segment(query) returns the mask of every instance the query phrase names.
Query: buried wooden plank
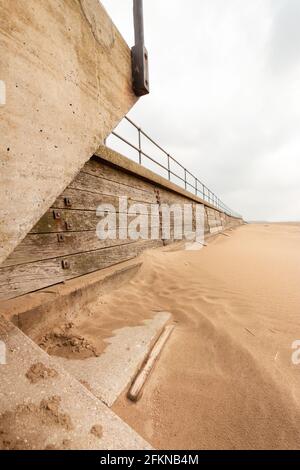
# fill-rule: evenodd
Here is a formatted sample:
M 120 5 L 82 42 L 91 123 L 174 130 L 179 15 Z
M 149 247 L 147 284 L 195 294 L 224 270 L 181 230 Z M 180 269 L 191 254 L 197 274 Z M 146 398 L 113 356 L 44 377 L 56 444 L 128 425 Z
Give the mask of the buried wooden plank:
M 84 190 L 100 194 L 113 195 L 120 197 L 121 196 L 127 196 L 131 197 L 136 200 L 142 202 L 155 203 L 157 202 L 155 193 L 152 194 L 149 192 L 134 188 L 121 183 L 118 183 L 103 179 L 86 173 L 80 172 L 69 186 L 69 188 Z
M 152 349 L 147 359 L 145 364 L 140 371 L 136 377 L 132 385 L 129 390 L 127 395 L 129 399 L 133 401 L 137 401 L 140 397 L 144 386 L 158 358 L 161 353 L 164 346 L 170 335 L 174 329 L 174 325 L 167 325 L 159 338 Z
M 0 268 L 0 300 L 10 299 L 26 293 L 31 292 L 86 274 L 111 266 L 136 257 L 145 249 L 154 248 L 162 246 L 162 241 L 156 240 L 150 241 L 139 241 L 131 243 L 78 254 L 25 264 Z
M 33 234 L 40 233 L 63 232 L 96 231 L 97 225 L 104 217 L 97 216 L 96 212 L 92 211 L 65 209 L 54 209 L 50 208 L 33 228 L 30 233 Z M 116 217 L 116 227 L 126 228 L 126 224 L 117 212 Z M 159 225 L 159 215 L 152 215 L 154 225 Z M 128 225 L 135 219 L 136 215 L 128 215 L 127 220 Z M 148 215 L 148 222 L 150 222 L 150 214 L 147 213 L 143 215 Z

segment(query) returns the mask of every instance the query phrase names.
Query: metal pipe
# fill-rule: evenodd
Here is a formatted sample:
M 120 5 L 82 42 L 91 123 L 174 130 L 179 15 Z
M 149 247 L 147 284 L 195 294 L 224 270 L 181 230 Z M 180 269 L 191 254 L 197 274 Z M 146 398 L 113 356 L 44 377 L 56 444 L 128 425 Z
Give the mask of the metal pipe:
M 134 23 L 135 45 L 141 44 L 144 45 L 144 30 L 143 9 L 143 0 L 133 0 L 133 7 Z

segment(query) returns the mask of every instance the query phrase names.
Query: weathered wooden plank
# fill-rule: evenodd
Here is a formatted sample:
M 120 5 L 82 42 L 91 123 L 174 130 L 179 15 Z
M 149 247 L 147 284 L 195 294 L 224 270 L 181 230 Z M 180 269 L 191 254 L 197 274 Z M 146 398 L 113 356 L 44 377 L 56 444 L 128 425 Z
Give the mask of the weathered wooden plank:
M 86 173 L 115 182 L 121 183 L 147 192 L 153 193 L 155 185 L 149 182 L 143 180 L 125 171 L 108 165 L 104 163 L 97 157 L 93 157 L 83 166 L 82 171 Z
M 97 177 L 86 173 L 80 172 L 69 186 L 69 188 L 84 190 L 100 194 L 112 195 L 117 196 L 126 196 L 130 197 L 135 200 L 142 202 L 155 203 L 157 202 L 156 197 L 154 190 L 153 191 L 153 195 L 149 192 L 134 188 L 121 183 L 118 183 Z
M 137 242 L 103 249 L 91 252 L 83 253 L 69 256 L 65 258 L 61 257 L 22 265 L 0 268 L 0 300 L 4 300 L 18 296 L 83 275 L 133 258 L 140 254 L 145 249 L 158 247 L 163 245 L 161 241 L 139 241 Z M 66 259 L 70 265 L 68 269 L 63 268 L 62 263 Z
M 56 200 L 52 206 L 52 208 L 57 209 L 63 209 L 70 208 L 76 210 L 91 210 L 95 211 L 101 205 L 113 205 L 119 213 L 119 197 L 115 195 L 110 195 L 100 194 L 83 190 L 67 188 Z M 128 200 L 128 207 L 136 203 L 140 203 L 140 201 L 134 199 L 131 196 Z M 150 212 L 152 204 L 144 202 L 141 204 L 145 205 L 145 209 Z M 120 212 L 123 212 L 123 209 L 121 208 Z
M 216 211 L 214 209 L 208 208 L 207 209 L 208 218 L 209 217 L 215 218 L 216 216 Z
M 210 233 L 214 234 L 219 232 L 223 230 L 223 227 L 221 226 L 217 227 L 214 227 L 210 228 Z
M 97 236 L 95 231 L 89 231 L 85 232 L 76 232 L 59 234 L 55 233 L 45 234 L 29 234 L 6 260 L 0 267 L 4 267 L 44 260 L 58 257 L 62 257 L 74 254 L 107 248 L 133 242 L 132 240 L 128 239 L 125 240 L 115 239 L 100 240 Z
M 213 220 L 215 221 L 210 221 L 209 224 L 210 227 L 218 227 L 222 225 L 222 222 L 217 220 Z
M 39 221 L 33 228 L 30 233 L 47 233 L 56 232 L 54 233 L 69 231 L 69 232 L 86 231 L 96 231 L 97 225 L 102 219 L 102 217 L 97 216 L 95 211 L 87 211 L 64 209 L 55 210 L 51 208 Z M 124 228 L 126 224 L 119 222 L 120 214 L 116 214 L 116 227 Z M 127 218 L 128 224 L 136 217 L 134 216 L 128 216 Z M 159 225 L 159 216 L 153 216 L 153 220 Z M 150 224 L 150 215 L 148 218 Z
M 180 205 L 183 204 L 193 204 L 193 201 L 179 194 L 166 190 L 162 188 L 158 188 L 158 196 L 161 204 L 178 204 Z

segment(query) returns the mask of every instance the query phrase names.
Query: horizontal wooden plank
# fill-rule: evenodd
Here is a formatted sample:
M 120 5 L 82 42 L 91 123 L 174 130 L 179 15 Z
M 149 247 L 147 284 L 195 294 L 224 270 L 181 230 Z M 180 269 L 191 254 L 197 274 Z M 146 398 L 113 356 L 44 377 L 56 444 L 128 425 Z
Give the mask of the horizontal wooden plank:
M 96 231 L 97 225 L 103 218 L 96 215 L 96 212 L 92 211 L 87 211 L 64 209 L 54 210 L 50 209 L 33 228 L 30 233 L 40 233 L 63 232 Z M 119 222 L 120 214 L 116 214 L 116 226 L 122 228 L 126 227 L 125 223 Z M 135 219 L 135 216 L 128 216 L 127 219 L 128 224 Z M 157 226 L 159 223 L 159 216 L 154 216 L 153 218 Z M 149 223 L 150 225 L 150 216 L 148 216 Z
M 92 157 L 84 166 L 82 169 L 83 172 L 102 178 L 112 181 L 117 182 L 139 189 L 153 193 L 155 185 L 149 182 L 143 180 L 123 170 L 108 165 L 101 161 L 96 157 Z
M 5 261 L 1 266 L 2 267 L 18 265 L 57 257 L 61 257 L 82 252 L 92 251 L 134 242 L 129 239 L 124 240 L 114 239 L 100 240 L 97 236 L 95 231 L 89 232 L 79 232 L 59 234 L 54 233 L 46 234 L 29 234 Z
M 217 220 L 213 220 L 215 221 L 210 221 L 209 224 L 210 227 L 215 227 L 222 226 L 222 222 Z
M 117 196 L 125 196 L 130 197 L 135 200 L 142 202 L 146 202 L 155 204 L 157 201 L 155 192 L 151 193 L 140 189 L 133 188 L 124 184 L 110 181 L 103 179 L 97 177 L 86 173 L 80 172 L 69 186 L 69 188 L 84 190 L 100 194 L 112 195 Z
M 221 226 L 219 227 L 213 227 L 210 229 L 210 233 L 214 234 L 219 232 L 223 230 L 223 227 Z
M 192 200 L 185 197 L 181 195 L 175 193 L 171 191 L 166 190 L 162 188 L 158 188 L 158 194 L 159 200 L 161 204 L 195 204 Z
M 110 195 L 100 194 L 83 190 L 67 188 L 57 199 L 52 206 L 52 208 L 57 209 L 65 209 L 69 207 L 73 210 L 91 210 L 95 211 L 101 205 L 111 205 L 116 208 L 117 212 L 124 212 L 123 207 L 120 208 L 120 204 L 119 197 L 115 195 Z M 128 200 L 128 208 L 134 204 L 140 204 L 141 202 L 130 197 Z M 152 204 L 144 202 L 142 203 L 145 207 L 146 211 L 150 214 Z M 158 204 L 156 203 L 153 205 L 158 206 Z M 70 204 L 70 207 L 67 205 Z
M 5 300 L 52 285 L 98 270 L 108 267 L 133 258 L 140 254 L 143 250 L 162 246 L 162 241 L 141 241 L 124 245 L 107 248 L 96 251 L 72 255 L 65 258 L 60 257 L 48 260 L 15 266 L 2 268 L 0 270 L 0 300 Z M 63 269 L 62 264 L 62 260 L 67 260 L 70 264 L 69 269 Z

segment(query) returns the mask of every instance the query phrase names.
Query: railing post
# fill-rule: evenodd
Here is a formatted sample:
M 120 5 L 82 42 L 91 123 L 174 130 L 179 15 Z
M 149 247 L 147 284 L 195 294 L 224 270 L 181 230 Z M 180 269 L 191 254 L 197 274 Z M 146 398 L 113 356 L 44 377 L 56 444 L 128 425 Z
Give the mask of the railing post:
M 167 158 L 168 174 L 168 179 L 170 182 L 171 178 L 170 163 L 170 156 L 168 153 Z
M 187 173 L 185 168 L 184 170 L 184 176 L 185 188 L 187 191 Z
M 138 137 L 139 153 L 139 164 L 142 164 L 142 154 L 141 139 L 141 130 L 142 129 L 138 128 Z
M 196 197 L 198 194 L 197 183 L 197 179 L 195 176 L 195 191 Z

